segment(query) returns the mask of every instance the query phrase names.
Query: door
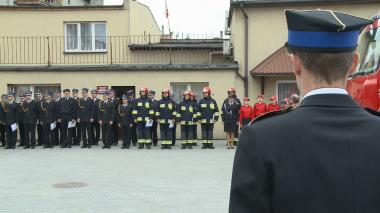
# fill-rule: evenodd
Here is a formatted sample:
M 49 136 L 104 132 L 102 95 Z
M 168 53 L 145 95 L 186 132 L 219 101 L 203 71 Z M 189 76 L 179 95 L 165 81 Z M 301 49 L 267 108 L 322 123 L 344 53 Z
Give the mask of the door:
M 122 95 L 128 93 L 126 92 L 130 90 L 134 91 L 135 94 L 135 88 L 137 87 L 133 86 L 111 86 L 111 89 L 115 90 L 115 96 L 121 100 L 122 99 Z

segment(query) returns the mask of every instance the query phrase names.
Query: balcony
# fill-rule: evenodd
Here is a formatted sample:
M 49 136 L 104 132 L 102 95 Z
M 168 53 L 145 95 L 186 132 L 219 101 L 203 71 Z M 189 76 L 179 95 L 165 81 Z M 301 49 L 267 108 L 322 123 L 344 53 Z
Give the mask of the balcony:
M 0 67 L 45 66 L 78 65 L 88 66 L 126 65 L 139 65 L 156 64 L 160 65 L 177 64 L 200 64 L 204 65 L 221 64 L 232 64 L 227 56 L 223 55 L 223 47 L 226 43 L 227 39 L 201 37 L 191 38 L 175 36 L 156 36 L 147 35 L 143 36 L 123 36 L 91 37 L 50 36 L 28 37 L 0 37 Z

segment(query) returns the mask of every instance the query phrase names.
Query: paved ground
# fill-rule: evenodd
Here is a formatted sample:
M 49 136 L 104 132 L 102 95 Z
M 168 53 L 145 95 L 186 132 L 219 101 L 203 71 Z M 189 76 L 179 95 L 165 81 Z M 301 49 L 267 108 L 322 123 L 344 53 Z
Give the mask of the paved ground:
M 110 150 L 102 150 L 100 146 L 90 149 L 81 149 L 76 146 L 71 149 L 61 149 L 57 148 L 46 150 L 39 148 L 32 150 L 24 150 L 20 148 L 13 150 L 0 150 L 0 212 L 52 212 L 56 213 L 65 212 L 92 212 L 165 213 L 223 213 L 228 211 L 229 190 L 233 158 L 235 151 L 227 150 L 224 142 L 218 141 L 215 150 L 201 150 L 199 146 L 192 150 L 180 150 L 178 145 L 172 150 L 160 150 L 157 146 L 150 150 L 138 150 L 134 148 L 130 150 L 122 150 L 118 147 L 114 147 Z M 70 183 L 74 186 L 84 186 L 77 188 L 55 188 L 59 187 L 69 187 L 65 183 Z

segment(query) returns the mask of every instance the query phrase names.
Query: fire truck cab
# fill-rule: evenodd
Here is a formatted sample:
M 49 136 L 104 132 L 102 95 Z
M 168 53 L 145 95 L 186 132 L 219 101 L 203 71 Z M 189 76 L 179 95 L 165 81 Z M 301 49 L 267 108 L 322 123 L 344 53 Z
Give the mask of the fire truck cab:
M 360 62 L 355 72 L 350 76 L 348 80 L 347 89 L 350 95 L 363 107 L 378 111 L 380 107 L 379 88 L 380 90 L 380 31 L 380 14 L 373 17 L 374 22 L 372 25 L 368 25 L 362 32 L 359 37 L 358 52 L 360 56 Z

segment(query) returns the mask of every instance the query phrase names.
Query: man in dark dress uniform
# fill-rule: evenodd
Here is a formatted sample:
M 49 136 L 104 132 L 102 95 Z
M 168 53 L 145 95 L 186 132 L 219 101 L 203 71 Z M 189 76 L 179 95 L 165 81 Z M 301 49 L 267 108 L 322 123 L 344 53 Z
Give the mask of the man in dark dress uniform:
M 5 148 L 6 149 L 14 149 L 16 148 L 17 134 L 17 125 L 18 119 L 19 105 L 14 100 L 14 94 L 10 92 L 7 96 L 7 101 L 4 105 L 4 120 L 6 132 L 6 138 L 7 144 Z
M 5 147 L 6 146 L 5 133 L 4 116 L 4 104 L 5 104 L 7 100 L 7 96 L 6 94 L 2 94 L 1 96 L 0 105 L 0 140 L 2 144 L 1 147 Z
M 25 149 L 29 148 L 34 149 L 34 148 L 36 144 L 36 138 L 35 131 L 36 133 L 37 114 L 37 110 L 39 106 L 37 106 L 37 102 L 33 100 L 32 99 L 32 92 L 30 91 L 26 93 L 26 101 L 20 103 L 21 109 L 21 113 L 23 113 L 24 132 L 25 148 L 24 146 Z M 21 129 L 20 131 L 20 136 L 21 134 Z
M 78 101 L 79 110 L 78 108 L 78 119 L 77 121 L 80 126 L 81 124 L 81 128 L 82 134 L 81 132 L 83 144 L 81 148 L 90 148 L 93 143 L 93 139 L 91 131 L 91 120 L 93 107 L 92 106 L 93 102 L 88 96 L 88 89 L 83 87 L 82 92 L 82 99 L 81 97 Z
M 133 118 L 132 114 L 133 106 L 128 103 L 128 98 L 125 94 L 122 97 L 122 104 L 119 105 L 118 108 L 117 112 L 118 118 L 119 127 L 121 127 L 123 132 L 123 144 L 121 148 L 122 149 L 128 149 L 130 148 L 131 140 L 131 128 L 133 124 Z
M 24 116 L 25 112 L 22 109 L 22 104 L 26 101 L 25 96 L 25 94 L 21 94 L 19 95 L 20 103 L 19 101 L 18 118 L 18 130 L 19 134 L 20 142 L 18 146 L 21 147 L 25 145 L 25 123 Z
M 57 105 L 52 99 L 52 92 L 48 91 L 45 96 L 44 100 L 41 103 L 40 123 L 43 127 L 44 148 L 53 148 L 54 144 L 55 136 L 54 137 L 57 121 Z M 52 128 L 55 124 L 55 128 L 53 130 Z
M 62 142 L 62 140 L 60 136 L 61 123 L 56 122 L 58 123 L 56 123 L 56 128 L 54 130 L 54 140 L 53 144 L 56 146 L 60 145 Z M 61 93 L 60 91 L 56 91 L 55 96 L 55 98 L 53 102 L 55 105 L 57 115 L 58 117 L 58 105 L 61 98 Z
M 81 137 L 81 125 L 77 124 L 73 129 L 73 136 L 72 134 L 73 140 L 73 145 L 79 146 L 80 145 Z M 72 98 L 74 99 L 75 103 L 76 112 L 80 111 L 79 110 L 79 99 L 78 94 L 79 90 L 77 89 L 73 89 L 72 92 Z M 76 114 L 76 119 L 78 118 Z
M 117 122 L 117 117 L 116 113 L 115 114 L 115 118 L 114 116 L 113 121 L 114 125 L 112 125 L 112 144 L 114 145 L 118 145 L 119 135 L 119 127 Z M 109 101 L 113 104 L 115 108 L 115 112 L 116 112 L 116 111 L 120 103 L 120 102 L 119 98 L 115 97 L 115 92 L 112 88 L 109 92 Z
M 100 127 L 98 113 L 99 115 L 99 104 L 100 100 L 97 97 L 97 89 L 96 91 L 95 89 L 91 91 L 92 99 L 91 98 L 92 104 L 92 109 L 91 111 L 92 115 L 90 120 L 91 124 L 91 136 L 93 139 L 93 144 L 91 145 L 98 145 L 100 137 Z
M 131 128 L 131 141 L 133 145 L 133 146 L 137 146 L 137 134 L 136 123 L 133 122 L 133 124 Z M 133 90 L 129 90 L 128 92 L 127 90 L 128 102 L 131 106 L 134 106 L 135 99 L 134 95 L 134 91 Z
M 115 109 L 114 105 L 109 99 L 109 93 L 107 90 L 103 95 L 103 101 L 100 102 L 99 107 L 99 122 L 102 128 L 102 135 L 103 149 L 111 149 L 112 141 L 112 126 L 114 125 L 113 121 L 115 116 Z
M 63 148 L 71 148 L 72 145 L 73 131 L 76 127 L 68 128 L 69 121 L 70 122 L 75 123 L 76 121 L 77 111 L 76 102 L 73 98 L 69 96 L 70 94 L 70 89 L 66 89 L 62 92 L 64 92 L 64 97 L 60 99 L 60 100 L 58 104 L 58 122 L 61 123 L 61 134 L 62 142 L 60 147 Z
M 356 70 L 359 58 L 356 52 L 358 37 L 361 28 L 371 23 L 371 21 L 337 12 L 325 10 L 307 11 L 286 10 L 289 33 L 287 45 L 302 98 L 300 106 L 295 109 L 268 113 L 255 119 L 251 125 L 243 128 L 235 158 L 232 179 L 229 213 L 246 213 L 250 212 L 269 213 L 275 212 L 288 213 L 354 213 L 371 213 L 380 212 L 379 196 L 380 192 L 380 143 L 379 139 L 380 119 L 364 110 L 350 97 L 345 89 L 347 76 Z
M 158 141 L 157 132 L 158 125 L 157 118 L 155 115 L 153 118 L 153 124 L 151 128 L 151 134 L 152 142 L 154 146 L 157 146 Z M 156 92 L 152 90 L 150 90 L 148 94 L 148 98 L 152 101 L 153 107 L 155 109 L 157 109 L 158 100 L 155 99 L 155 94 Z
M 43 100 L 43 96 L 42 92 L 38 91 L 36 93 L 37 98 L 36 103 L 38 107 L 37 110 L 37 121 L 38 119 L 37 126 L 37 135 L 38 137 L 37 142 L 37 146 L 42 146 L 44 141 L 43 136 L 43 128 L 41 124 L 39 122 L 39 116 L 41 109 L 40 110 L 40 105 Z

